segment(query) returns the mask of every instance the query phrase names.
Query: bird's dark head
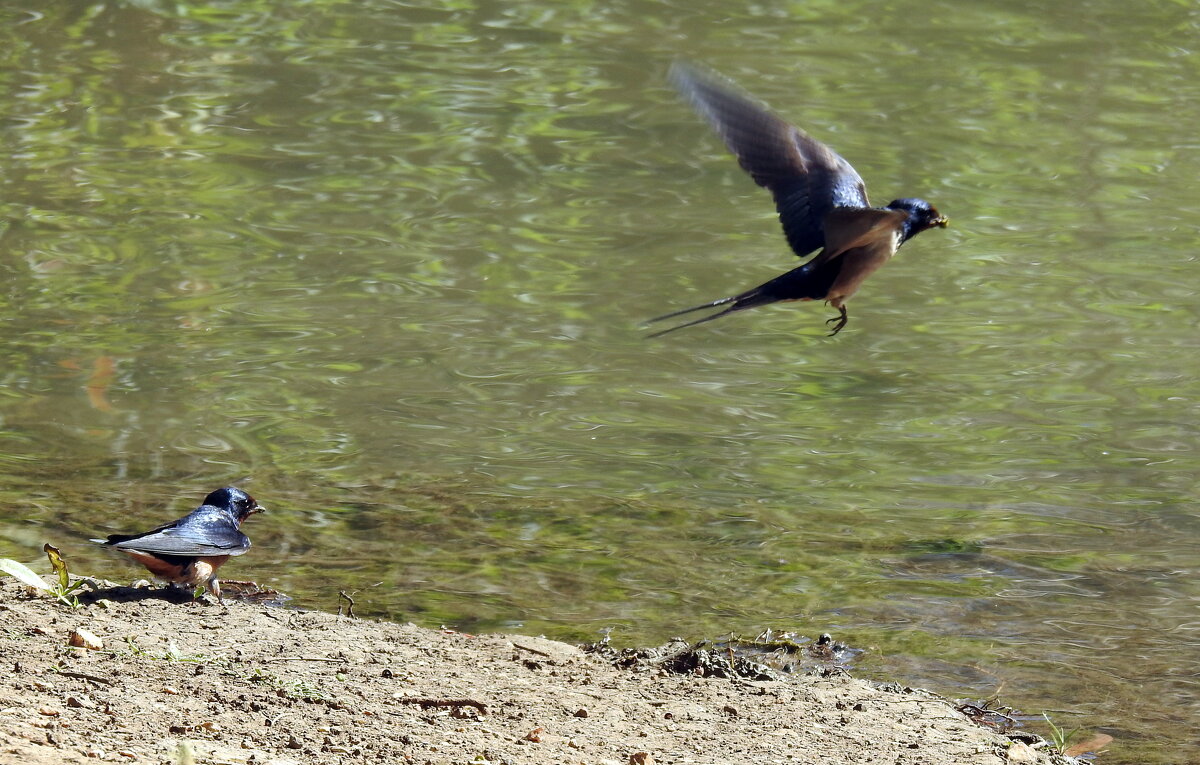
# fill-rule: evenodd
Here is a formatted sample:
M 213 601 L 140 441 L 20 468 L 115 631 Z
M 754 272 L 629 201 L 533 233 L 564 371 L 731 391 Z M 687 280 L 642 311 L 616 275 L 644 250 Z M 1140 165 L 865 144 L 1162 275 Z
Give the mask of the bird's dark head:
M 904 225 L 904 241 L 929 228 L 948 226 L 949 219 L 942 216 L 935 208 L 923 199 L 915 198 L 896 199 L 888 204 L 886 208 L 908 212 L 908 217 Z
M 234 515 L 239 523 L 243 521 L 252 514 L 265 512 L 265 508 L 261 506 L 248 494 L 234 487 L 226 487 L 212 492 L 204 499 L 204 504 L 220 508 L 226 510 Z

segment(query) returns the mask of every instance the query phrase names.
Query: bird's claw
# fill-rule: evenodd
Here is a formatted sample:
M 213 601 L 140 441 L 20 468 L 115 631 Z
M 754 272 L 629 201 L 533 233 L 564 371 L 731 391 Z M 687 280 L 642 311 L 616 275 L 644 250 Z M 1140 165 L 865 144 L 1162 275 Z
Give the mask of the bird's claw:
M 826 320 L 826 325 L 837 323 L 829 333 L 828 336 L 831 337 L 837 334 L 845 327 L 848 322 L 848 311 L 843 307 L 839 307 L 840 315 Z

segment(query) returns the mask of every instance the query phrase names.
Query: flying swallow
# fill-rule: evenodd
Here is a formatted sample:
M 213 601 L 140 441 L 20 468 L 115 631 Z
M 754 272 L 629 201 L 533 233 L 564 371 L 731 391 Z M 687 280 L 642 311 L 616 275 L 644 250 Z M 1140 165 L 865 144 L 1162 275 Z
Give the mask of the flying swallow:
M 845 303 L 869 276 L 888 261 L 904 242 L 926 229 L 947 226 L 948 220 L 926 201 L 914 198 L 898 198 L 882 208 L 872 208 L 863 181 L 853 167 L 833 150 L 776 115 L 721 76 L 676 61 L 670 69 L 670 81 L 709 122 L 754 181 L 772 193 L 788 244 L 801 259 L 820 248 L 820 253 L 803 265 L 745 292 L 650 319 L 654 322 L 709 308 L 729 306 L 714 314 L 651 334 L 655 337 L 750 308 L 788 300 L 825 300 L 841 313 L 826 323 L 835 325 L 829 335 L 835 335 L 849 322 Z
M 186 516 L 141 534 L 110 534 L 106 540 L 91 540 L 122 551 L 146 567 L 154 576 L 169 582 L 194 588 L 202 585 L 221 602 L 217 569 L 231 557 L 245 554 L 251 546 L 249 538 L 240 531 L 240 525 L 249 515 L 266 511 L 251 496 L 233 486 L 210 492 L 201 506 Z

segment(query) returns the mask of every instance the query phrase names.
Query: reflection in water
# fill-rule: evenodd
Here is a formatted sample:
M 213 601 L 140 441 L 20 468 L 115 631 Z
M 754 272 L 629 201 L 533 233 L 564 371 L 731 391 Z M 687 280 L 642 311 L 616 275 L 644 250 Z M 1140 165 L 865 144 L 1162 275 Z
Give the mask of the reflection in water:
M 513 628 L 587 640 L 609 625 L 620 642 L 798 627 L 876 648 L 859 663 L 950 692 L 1081 713 L 1067 724 L 1118 729 L 1112 762 L 1168 762 L 1200 755 L 1179 722 L 1195 718 L 1197 519 L 1195 213 L 1197 90 L 1194 13 L 1184 5 L 979 3 L 942 9 L 900 1 L 863 9 L 830 2 L 740 10 L 708 2 L 677 8 L 631 0 L 594 8 L 538 3 L 410 7 L 393 4 L 50 4 L 2 26 L 9 58 L 0 166 L 1 485 L 0 555 L 33 561 L 48 536 L 77 564 L 116 578 L 129 573 L 83 541 L 130 524 L 175 517 L 209 487 L 237 482 L 277 511 L 256 528 L 254 550 L 231 569 L 332 609 L 337 589 L 359 589 L 359 610 L 477 629 Z M 786 308 L 646 344 L 637 328 L 670 294 L 694 303 L 723 290 L 732 272 L 751 284 L 793 264 L 765 198 L 664 83 L 667 63 L 679 53 L 715 65 L 832 144 L 870 181 L 878 202 L 904 192 L 932 198 L 957 224 L 936 241 L 915 240 L 856 300 L 856 322 L 835 339 Z

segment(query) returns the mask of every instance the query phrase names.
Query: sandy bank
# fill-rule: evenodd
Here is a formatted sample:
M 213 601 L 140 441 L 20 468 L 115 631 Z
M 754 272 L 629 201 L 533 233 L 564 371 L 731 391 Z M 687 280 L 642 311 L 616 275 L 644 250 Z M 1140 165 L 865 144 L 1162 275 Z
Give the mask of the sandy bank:
M 848 676 L 798 677 L 781 682 L 753 682 L 619 669 L 572 646 L 535 637 L 465 634 L 234 602 L 224 606 L 169 602 L 146 590 L 132 600 L 102 602 L 73 611 L 45 597 L 31 597 L 9 577 L 0 578 L 1 657 L 0 762 L 26 765 L 108 762 L 176 763 L 183 741 L 199 763 L 295 764 L 379 762 L 396 763 L 888 763 L 892 765 L 999 765 L 1022 760 L 1011 754 L 1009 741 L 973 724 L 946 702 L 924 692 L 890 693 Z M 100 650 L 68 647 L 68 635 L 81 627 L 104 642 Z M 1040 752 L 1024 762 L 1067 762 Z

